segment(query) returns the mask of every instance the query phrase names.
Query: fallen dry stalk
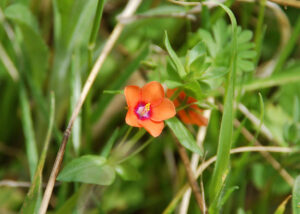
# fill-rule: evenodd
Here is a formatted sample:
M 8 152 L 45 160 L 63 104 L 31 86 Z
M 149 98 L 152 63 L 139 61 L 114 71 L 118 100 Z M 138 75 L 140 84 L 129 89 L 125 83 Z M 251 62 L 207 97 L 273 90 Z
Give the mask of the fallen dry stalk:
M 65 130 L 63 139 L 61 145 L 57 154 L 55 162 L 44 194 L 39 212 L 39 214 L 45 214 L 47 210 L 48 206 L 53 190 L 55 183 L 56 178 L 59 172 L 68 140 L 75 120 L 77 117 L 89 91 L 106 58 L 112 49 L 114 45 L 119 37 L 125 25 L 121 23 L 118 23 L 109 37 L 101 53 L 93 67 L 86 81 L 78 101 L 70 119 L 66 130 Z M 140 4 L 142 0 L 130 0 L 127 4 L 124 10 L 119 17 L 128 17 L 132 15 L 136 10 Z
M 191 168 L 189 158 L 185 149 L 176 139 L 175 142 L 177 146 L 179 154 L 184 164 L 187 175 L 188 180 L 195 197 L 197 203 L 202 213 L 206 213 L 205 212 L 203 201 L 203 198 L 201 194 L 199 186 L 197 183 L 194 173 Z

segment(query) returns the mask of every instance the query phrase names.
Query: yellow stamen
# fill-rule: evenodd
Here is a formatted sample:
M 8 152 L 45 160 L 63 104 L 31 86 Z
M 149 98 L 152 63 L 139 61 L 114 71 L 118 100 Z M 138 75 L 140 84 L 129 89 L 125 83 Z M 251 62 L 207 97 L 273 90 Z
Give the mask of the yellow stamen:
M 141 114 L 144 115 L 148 113 L 150 109 L 150 103 L 147 103 L 144 107 L 144 109 Z

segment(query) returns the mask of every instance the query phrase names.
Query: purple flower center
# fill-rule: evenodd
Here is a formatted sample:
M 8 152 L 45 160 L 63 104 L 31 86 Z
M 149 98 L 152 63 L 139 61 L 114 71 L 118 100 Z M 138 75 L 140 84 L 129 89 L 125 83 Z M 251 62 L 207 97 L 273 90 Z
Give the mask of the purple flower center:
M 151 105 L 150 103 L 140 102 L 139 102 L 135 108 L 134 111 L 138 118 L 138 119 L 142 120 L 149 119 L 151 115 Z

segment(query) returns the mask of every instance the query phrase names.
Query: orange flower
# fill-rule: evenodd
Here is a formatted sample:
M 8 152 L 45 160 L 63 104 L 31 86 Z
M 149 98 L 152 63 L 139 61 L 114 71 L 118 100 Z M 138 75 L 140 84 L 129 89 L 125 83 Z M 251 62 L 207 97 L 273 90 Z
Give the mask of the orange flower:
M 124 92 L 125 96 L 128 107 L 128 111 L 126 117 L 126 123 L 131 126 L 138 127 L 142 127 L 146 129 L 154 138 L 160 135 L 164 127 L 164 122 L 162 121 L 175 116 L 176 112 L 173 102 L 167 98 L 165 98 L 165 94 L 162 85 L 158 82 L 153 81 L 140 88 L 137 86 L 126 86 Z
M 182 105 L 189 105 L 188 107 L 184 109 L 177 112 L 181 120 L 186 124 L 195 124 L 199 126 L 207 126 L 208 122 L 207 118 L 206 118 L 203 116 L 202 115 L 203 110 L 199 108 L 196 104 L 192 104 L 198 101 L 192 97 L 188 97 L 184 92 L 180 92 L 177 98 L 173 101 L 176 108 Z M 168 89 L 167 94 L 168 97 L 171 97 L 174 93 L 177 90 L 175 89 Z

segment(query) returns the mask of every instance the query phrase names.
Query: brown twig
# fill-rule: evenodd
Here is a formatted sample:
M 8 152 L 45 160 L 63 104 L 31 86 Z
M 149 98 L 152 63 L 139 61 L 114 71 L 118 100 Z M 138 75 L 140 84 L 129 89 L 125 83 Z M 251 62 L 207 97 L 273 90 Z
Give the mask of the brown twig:
M 191 193 L 191 191 L 187 191 L 183 197 L 179 210 L 179 212 L 180 214 L 184 214 L 188 213 L 188 209 Z M 203 148 L 203 145 L 207 130 L 207 126 L 202 126 L 201 128 L 200 126 L 197 135 L 197 145 L 201 148 Z M 195 173 L 197 167 L 200 159 L 200 157 L 198 154 L 194 153 L 192 156 L 191 161 L 191 167 L 194 173 Z M 211 110 L 212 109 L 208 109 L 203 112 L 203 116 L 208 119 L 208 122 L 210 120 Z M 206 213 L 205 199 L 204 190 L 204 186 L 203 188 L 203 192 L 202 190 L 204 209 Z M 208 102 L 213 103 L 214 103 L 214 99 L 209 97 Z M 201 181 L 202 186 L 201 184 L 201 190 L 203 185 Z
M 201 194 L 200 189 L 198 185 L 193 172 L 191 168 L 189 158 L 185 149 L 176 139 L 175 142 L 177 146 L 179 154 L 184 164 L 186 171 L 189 183 L 196 199 L 197 203 L 199 207 L 203 214 L 205 212 L 203 202 L 203 198 Z
M 75 120 L 79 113 L 83 104 L 90 89 L 106 58 L 112 49 L 114 45 L 119 37 L 125 25 L 121 23 L 118 23 L 109 37 L 104 47 L 102 52 L 98 58 L 91 71 L 86 81 L 80 96 L 67 127 L 64 133 L 64 136 L 61 145 L 57 154 L 55 162 L 52 170 L 50 176 L 43 198 L 40 209 L 39 210 L 39 214 L 43 214 L 46 213 L 47 209 L 53 190 L 56 178 L 59 172 L 68 140 Z M 141 0 L 130 0 L 126 6 L 124 10 L 120 16 L 122 17 L 126 17 L 130 16 L 134 13 L 141 2 Z

